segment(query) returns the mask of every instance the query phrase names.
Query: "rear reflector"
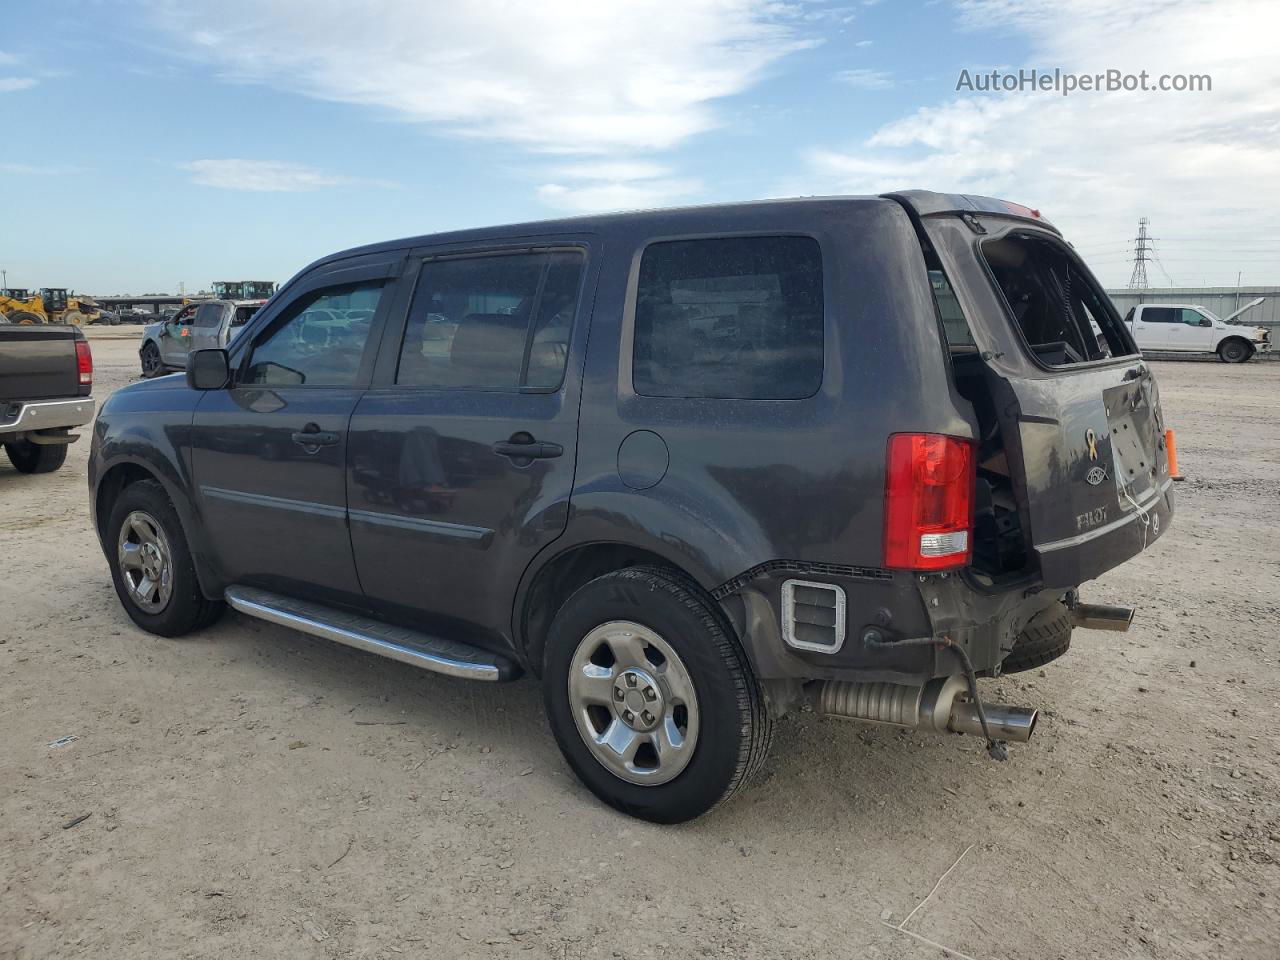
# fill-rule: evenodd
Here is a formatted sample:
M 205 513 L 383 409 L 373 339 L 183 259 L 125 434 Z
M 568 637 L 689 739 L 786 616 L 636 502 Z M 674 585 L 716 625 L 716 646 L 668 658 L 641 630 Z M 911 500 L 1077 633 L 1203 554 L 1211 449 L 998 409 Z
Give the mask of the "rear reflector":
M 91 386 L 93 381 L 93 362 L 90 347 L 86 340 L 76 340 L 75 345 L 79 382 L 83 386 Z
M 972 442 L 965 439 L 933 434 L 894 434 L 889 439 L 887 457 L 883 561 L 885 568 L 933 571 L 962 567 L 970 561 L 975 467 Z

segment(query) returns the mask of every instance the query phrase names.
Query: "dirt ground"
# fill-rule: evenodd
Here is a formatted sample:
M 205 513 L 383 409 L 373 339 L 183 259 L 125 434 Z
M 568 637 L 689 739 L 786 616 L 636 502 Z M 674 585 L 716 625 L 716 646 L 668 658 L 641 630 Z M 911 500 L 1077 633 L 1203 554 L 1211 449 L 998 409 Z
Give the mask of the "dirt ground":
M 1043 708 L 1038 735 L 1001 765 L 987 759 L 978 738 L 935 738 L 801 716 L 783 722 L 763 780 L 708 817 L 674 829 L 634 822 L 595 802 L 561 762 L 532 681 L 495 688 L 454 681 L 231 614 L 206 633 L 173 642 L 139 632 L 120 609 L 87 517 L 84 439 L 59 474 L 27 478 L 0 464 L 0 823 L 0 958 L 603 957 L 940 958 L 939 943 L 972 958 L 1280 957 L 1280 639 L 1280 364 L 1156 363 L 1168 421 L 1177 428 L 1183 473 L 1174 528 L 1143 556 L 1084 588 L 1085 598 L 1139 607 L 1129 634 L 1078 631 L 1070 654 L 1043 670 L 983 683 L 991 697 Z M 137 375 L 137 329 L 92 329 L 99 401 Z

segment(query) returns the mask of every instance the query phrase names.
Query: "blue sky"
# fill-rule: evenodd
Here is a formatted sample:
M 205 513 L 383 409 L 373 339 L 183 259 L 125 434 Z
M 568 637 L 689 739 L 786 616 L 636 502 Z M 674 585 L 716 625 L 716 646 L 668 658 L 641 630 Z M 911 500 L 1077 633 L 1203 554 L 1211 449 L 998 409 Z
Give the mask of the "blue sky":
M 1107 284 L 1127 280 L 1126 246 L 1139 216 L 1151 217 L 1161 261 L 1151 272 L 1156 283 L 1280 282 L 1280 68 L 1273 47 L 1280 5 L 1259 0 L 1153 0 L 1137 11 L 1097 0 L 895 0 L 839 2 L 709 0 L 555 3 L 285 0 L 21 1 L 7 4 L 0 44 L 0 118 L 12 144 L 0 159 L 0 186 L 11 226 L 0 238 L 0 262 L 13 286 L 65 286 L 96 293 L 195 290 L 223 278 L 285 279 L 315 257 L 360 243 L 453 228 L 622 208 L 915 187 L 994 194 L 1038 207 L 1064 228 Z M 1214 89 L 1204 93 L 957 93 L 959 71 L 1021 68 L 1211 73 Z

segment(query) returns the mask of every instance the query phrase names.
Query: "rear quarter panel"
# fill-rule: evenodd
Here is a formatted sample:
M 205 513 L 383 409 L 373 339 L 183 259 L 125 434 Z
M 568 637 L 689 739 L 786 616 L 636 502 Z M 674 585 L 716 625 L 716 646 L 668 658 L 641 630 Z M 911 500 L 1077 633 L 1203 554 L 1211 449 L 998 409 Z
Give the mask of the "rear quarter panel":
M 890 200 L 813 200 L 717 212 L 713 220 L 695 209 L 620 228 L 605 241 L 607 254 L 592 322 L 580 425 L 579 455 L 570 524 L 557 550 L 582 542 L 617 541 L 644 546 L 680 565 L 709 590 L 761 563 L 779 559 L 875 566 L 881 563 L 886 438 L 894 432 L 925 431 L 972 437 L 976 426 L 952 387 L 921 251 L 906 213 Z M 631 360 L 635 291 L 643 247 L 657 240 L 751 234 L 812 236 L 822 244 L 826 346 L 822 387 L 813 398 L 777 401 L 657 398 L 638 395 L 632 387 Z M 641 491 L 625 485 L 619 474 L 619 447 L 629 433 L 648 430 L 662 438 L 670 461 L 659 483 Z

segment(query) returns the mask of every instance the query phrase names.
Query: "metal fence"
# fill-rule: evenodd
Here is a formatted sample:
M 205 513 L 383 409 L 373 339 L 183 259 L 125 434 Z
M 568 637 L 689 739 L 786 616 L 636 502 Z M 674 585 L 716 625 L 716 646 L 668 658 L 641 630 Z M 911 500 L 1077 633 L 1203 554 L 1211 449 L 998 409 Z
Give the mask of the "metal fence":
M 1263 303 L 1249 310 L 1239 318 L 1237 322 L 1257 326 L 1280 327 L 1280 286 L 1245 286 L 1241 287 L 1209 287 L 1126 289 L 1110 289 L 1106 291 L 1122 316 L 1136 304 L 1159 304 L 1178 303 L 1202 306 L 1224 318 L 1259 297 L 1266 298 Z
M 1238 287 L 1205 287 L 1126 289 L 1110 289 L 1106 290 L 1122 317 L 1131 307 L 1141 304 L 1184 304 L 1201 306 L 1224 318 L 1258 298 L 1265 298 L 1263 303 L 1251 308 L 1233 322 L 1251 326 L 1263 326 L 1271 331 L 1270 339 L 1273 344 L 1280 343 L 1280 286 L 1242 286 Z M 1280 351 L 1273 351 L 1267 359 L 1280 360 Z

